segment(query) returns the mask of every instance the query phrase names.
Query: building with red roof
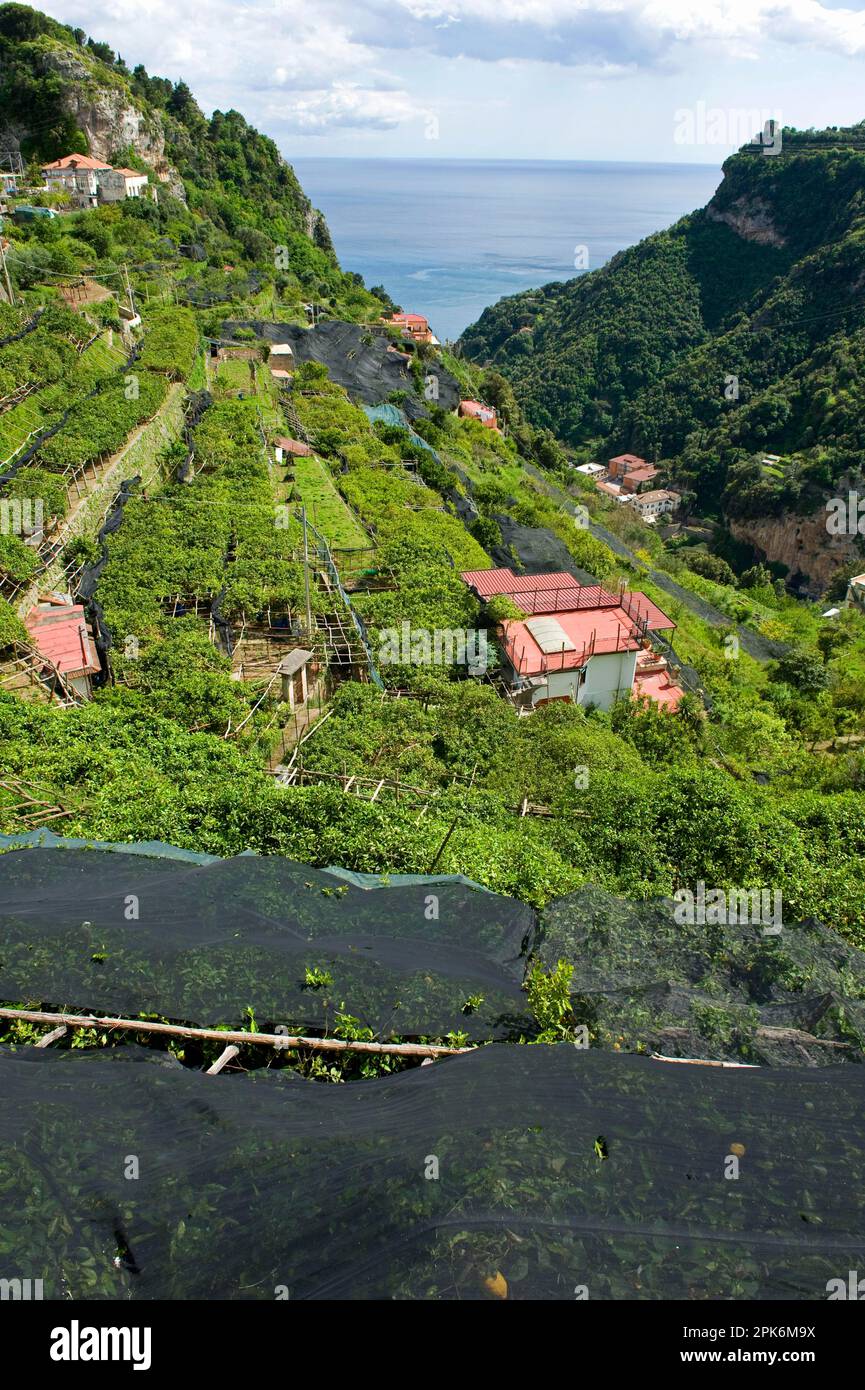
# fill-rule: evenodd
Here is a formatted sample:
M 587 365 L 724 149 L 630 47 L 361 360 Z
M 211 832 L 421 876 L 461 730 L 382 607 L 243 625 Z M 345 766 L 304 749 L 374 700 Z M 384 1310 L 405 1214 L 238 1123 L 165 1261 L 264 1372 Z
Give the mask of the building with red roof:
M 654 465 L 646 465 L 639 468 L 635 468 L 625 473 L 621 481 L 621 491 L 626 494 L 636 494 L 646 489 L 659 475 L 659 471 Z
M 479 401 L 471 399 L 460 400 L 458 411 L 459 416 L 477 419 L 486 427 L 498 430 L 497 413 L 495 409 Z
M 408 337 L 417 342 L 430 343 L 435 342 L 428 320 L 421 314 L 397 312 L 391 315 L 389 322 L 402 330 L 403 336 Z
M 49 664 L 57 670 L 82 698 L 89 699 L 91 692 L 91 679 L 101 668 L 91 631 L 86 621 L 84 608 L 58 596 L 48 596 L 40 599 L 24 620 L 35 649 Z
M 652 466 L 645 459 L 630 453 L 626 453 L 609 459 L 608 471 L 610 478 L 621 480 L 630 472 Z
M 287 436 L 276 436 L 273 441 L 277 454 L 277 462 L 281 461 L 283 453 L 298 457 L 304 457 L 311 456 L 314 452 L 311 446 L 306 443 Z
M 684 692 L 672 680 L 666 659 L 653 650 L 649 633 L 674 629 L 676 625 L 645 593 L 622 590 L 614 593 L 600 585 L 582 585 L 571 575 L 560 572 L 518 577 L 510 569 L 464 572 L 461 577 L 482 602 L 503 593 L 527 616 L 501 622 L 498 636 L 505 663 L 505 678 L 520 702 L 530 709 L 560 699 L 606 709 L 630 694 L 643 695 L 668 708 L 675 709 Z
M 102 203 L 115 202 L 127 197 L 139 197 L 149 182 L 147 174 L 127 168 L 115 168 L 105 161 L 74 153 L 43 165 L 41 171 L 49 187 L 61 187 L 79 207 L 90 207 Z

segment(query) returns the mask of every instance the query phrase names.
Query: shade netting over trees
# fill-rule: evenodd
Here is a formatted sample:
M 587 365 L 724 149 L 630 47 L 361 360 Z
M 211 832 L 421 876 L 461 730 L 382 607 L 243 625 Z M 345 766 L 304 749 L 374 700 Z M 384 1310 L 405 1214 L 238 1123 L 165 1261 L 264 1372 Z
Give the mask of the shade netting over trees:
M 569 1028 L 584 1024 L 595 1046 L 764 1065 L 824 1066 L 862 1062 L 865 1033 L 865 957 L 820 922 L 786 923 L 777 937 L 757 925 L 678 922 L 670 899 L 631 902 L 590 886 L 550 903 L 542 912 L 458 878 L 394 876 L 393 881 L 251 855 L 221 861 L 152 845 L 150 856 L 121 848 L 66 848 L 56 839 L 52 848 L 27 848 L 0 855 L 0 1000 L 52 1009 L 161 1017 L 198 1026 L 249 1027 L 250 1012 L 262 1032 L 281 1026 L 300 1032 L 331 1031 L 345 1013 L 378 1038 L 441 1038 L 456 1032 L 478 1042 L 538 1035 L 524 986 L 534 963 L 551 972 L 561 960 L 571 967 Z
M 641 1043 L 664 1054 L 685 1057 L 737 1060 L 762 1065 L 820 1065 L 862 1061 L 865 1038 L 865 955 L 818 922 L 785 923 L 777 936 L 760 924 L 677 921 L 675 905 L 665 898 L 633 903 L 588 885 L 575 893 L 553 901 L 542 913 L 538 936 L 537 957 L 550 967 L 563 958 L 574 966 L 570 987 L 574 1013 L 594 1033 L 631 1051 Z
M 826 1299 L 828 1282 L 865 1268 L 864 1069 L 730 1069 L 677 1065 L 574 1047 L 496 1045 L 394 1076 L 342 1086 L 320 1086 L 283 1071 L 212 1077 L 185 1069 L 170 1057 L 136 1048 L 61 1052 L 0 1048 L 0 1184 L 4 1277 L 42 1278 L 45 1298 L 289 1299 Z
M 299 1032 L 332 1027 L 342 1011 L 379 1036 L 442 1036 L 458 1030 L 477 1040 L 517 1035 L 531 1025 L 521 984 L 535 918 L 528 906 L 459 882 L 410 883 L 368 891 L 320 870 L 282 859 L 245 856 L 201 865 L 101 850 L 35 848 L 0 855 L 0 998 L 124 1013 L 151 1013 L 196 1024 L 242 1026 L 251 1010 L 260 1029 L 283 1025 Z

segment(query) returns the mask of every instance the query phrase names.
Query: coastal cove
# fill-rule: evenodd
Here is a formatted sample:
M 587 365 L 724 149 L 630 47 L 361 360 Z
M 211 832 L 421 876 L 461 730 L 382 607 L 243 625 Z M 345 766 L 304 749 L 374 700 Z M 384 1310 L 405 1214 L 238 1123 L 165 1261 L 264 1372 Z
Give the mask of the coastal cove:
M 362 274 L 368 286 L 383 284 L 395 301 L 428 317 L 441 340 L 454 339 L 502 296 L 575 275 L 576 247 L 586 247 L 590 271 L 607 262 L 611 256 L 708 202 L 721 179 L 721 169 L 708 165 L 486 160 L 295 158 L 286 150 L 309 197 L 327 219 L 342 266 Z

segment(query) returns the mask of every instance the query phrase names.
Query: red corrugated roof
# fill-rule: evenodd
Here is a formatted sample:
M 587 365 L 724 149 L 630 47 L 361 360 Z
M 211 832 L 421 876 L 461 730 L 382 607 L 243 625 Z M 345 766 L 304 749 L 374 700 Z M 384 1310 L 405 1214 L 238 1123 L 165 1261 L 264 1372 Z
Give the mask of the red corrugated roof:
M 48 660 L 64 675 L 72 675 L 98 672 L 100 666 L 94 645 L 87 628 L 83 605 L 47 604 L 38 606 L 28 614 L 25 624 L 39 653 Z
M 594 612 L 619 608 L 630 610 L 632 622 L 635 616 L 646 622 L 650 630 L 673 629 L 676 625 L 656 604 L 640 591 L 611 592 L 600 585 L 581 585 L 575 577 L 566 572 L 551 572 L 533 575 L 517 575 L 509 568 L 501 568 L 463 572 L 461 578 L 482 600 L 501 593 L 511 597 L 518 607 L 531 614 L 554 613 L 558 614 Z
M 510 568 L 491 568 L 486 570 L 463 572 L 460 577 L 469 587 L 474 589 L 482 599 L 498 593 L 511 593 L 517 577 Z
M 555 572 L 536 575 L 516 575 L 512 569 L 505 567 L 461 573 L 461 577 L 468 586 L 475 589 L 480 597 L 484 598 L 500 593 L 515 595 L 554 589 L 558 587 L 579 587 L 579 582 L 571 575 L 565 572 Z
M 276 446 L 280 447 L 286 452 L 296 456 L 310 456 L 313 452 L 312 448 L 307 444 L 289 437 L 275 437 L 274 442 Z

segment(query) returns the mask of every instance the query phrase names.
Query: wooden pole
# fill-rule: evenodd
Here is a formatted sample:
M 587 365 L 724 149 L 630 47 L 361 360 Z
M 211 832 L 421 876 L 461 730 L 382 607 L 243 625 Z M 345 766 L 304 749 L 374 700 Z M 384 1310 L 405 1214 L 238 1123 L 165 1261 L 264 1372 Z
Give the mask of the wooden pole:
M 312 1050 L 337 1052 L 347 1051 L 387 1055 L 435 1057 L 465 1053 L 474 1050 L 428 1044 L 367 1042 L 316 1038 L 299 1035 L 271 1034 L 189 1027 L 142 1020 L 13 1009 L 0 1007 L 0 1017 L 16 1021 L 46 1023 L 71 1027 L 115 1029 L 245 1045 L 265 1045 L 281 1049 L 308 1048 Z
M 428 873 L 432 873 L 439 861 L 448 843 L 458 822 L 456 818 L 446 834 L 429 868 Z
M 232 1044 L 227 1046 L 216 1060 L 206 1071 L 206 1075 L 215 1075 L 220 1073 L 228 1062 L 238 1055 L 240 1050 L 238 1046 Z

